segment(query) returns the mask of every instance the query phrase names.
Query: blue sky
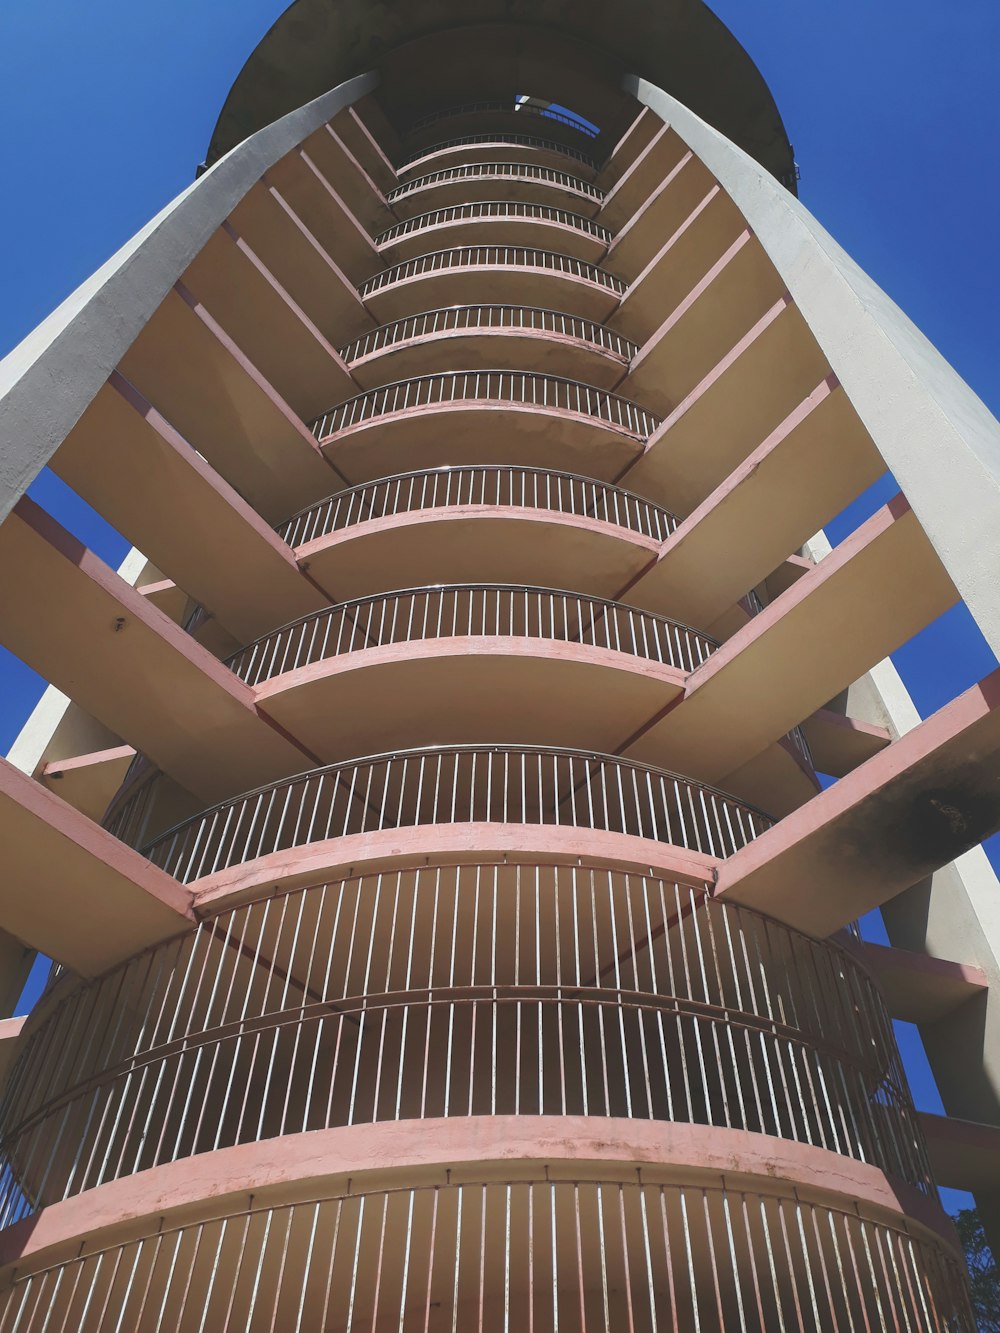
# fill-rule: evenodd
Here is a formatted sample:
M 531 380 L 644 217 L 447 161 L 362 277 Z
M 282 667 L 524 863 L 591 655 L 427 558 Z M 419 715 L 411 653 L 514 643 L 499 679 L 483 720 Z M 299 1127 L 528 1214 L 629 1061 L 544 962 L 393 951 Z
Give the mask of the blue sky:
M 753 56 L 775 95 L 801 166 L 801 197 L 830 231 L 917 323 L 994 411 L 999 414 L 1000 272 L 996 254 L 1000 205 L 1000 114 L 996 92 L 996 59 L 1000 44 L 1000 7 L 995 0 L 825 0 L 715 0 L 713 7 Z M 178 0 L 157 4 L 120 0 L 9 0 L 0 7 L 0 155 L 7 203 L 0 213 L 0 354 L 14 345 L 189 181 L 203 155 L 221 102 L 248 53 L 285 6 L 282 0 Z M 894 656 L 924 716 L 996 665 L 964 608 L 957 608 Z M 126 545 L 53 478 L 41 478 L 31 493 L 110 563 L 119 562 Z M 7 749 L 42 686 L 28 669 L 0 649 L 0 752 Z M 918 1104 L 934 1109 L 937 1098 L 911 1034 L 901 1034 Z M 831 540 L 838 541 L 892 492 L 887 483 L 830 525 Z

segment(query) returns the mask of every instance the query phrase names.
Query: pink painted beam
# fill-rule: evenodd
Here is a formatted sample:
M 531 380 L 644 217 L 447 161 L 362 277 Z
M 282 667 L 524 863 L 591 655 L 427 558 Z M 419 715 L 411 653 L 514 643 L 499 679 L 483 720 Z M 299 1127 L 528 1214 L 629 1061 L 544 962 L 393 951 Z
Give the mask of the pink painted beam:
M 982 968 L 904 949 L 866 942 L 859 951 L 862 959 L 877 981 L 886 999 L 892 1017 L 904 1021 L 918 1023 L 935 1022 L 947 1016 L 967 1000 L 979 994 L 988 987 L 988 977 Z
M 719 866 L 716 893 L 763 911 L 821 938 L 893 897 L 1000 829 L 1000 673 L 999 669 Z
M 6 931 L 82 975 L 94 976 L 117 962 L 193 926 L 192 895 L 183 886 L 5 760 L 0 760 L 0 844 L 4 849 L 4 872 L 0 882 L 0 910 Z
M 978 1197 L 1000 1190 L 1000 1126 L 988 1125 L 920 1111 L 917 1117 L 926 1140 L 931 1167 L 939 1186 L 976 1192 Z

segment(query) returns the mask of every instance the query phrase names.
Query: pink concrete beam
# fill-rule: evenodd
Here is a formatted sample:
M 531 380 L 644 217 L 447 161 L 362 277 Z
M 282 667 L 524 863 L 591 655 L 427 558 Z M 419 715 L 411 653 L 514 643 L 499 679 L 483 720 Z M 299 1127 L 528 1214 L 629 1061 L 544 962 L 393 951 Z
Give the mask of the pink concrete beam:
M 192 895 L 176 881 L 7 762 L 0 759 L 0 842 L 4 849 L 4 873 L 0 882 L 0 913 L 7 931 L 82 975 L 92 976 L 145 948 L 193 927 Z
M 265 176 L 244 198 L 230 216 L 230 223 L 268 267 L 291 297 L 333 345 L 340 346 L 345 340 L 345 329 L 356 328 L 359 333 L 375 324 L 360 301 L 356 286 L 302 220 L 277 188 Z
M 683 514 L 690 513 L 793 411 L 831 370 L 803 319 L 786 294 L 781 296 L 740 336 L 724 347 L 715 363 L 707 367 L 703 377 L 679 402 L 672 387 L 670 365 L 651 351 L 643 369 L 636 360 L 618 391 L 668 415 L 648 443 L 645 454 L 631 466 L 623 483 Z
M 990 836 L 1000 824 L 1000 669 L 970 689 L 720 866 L 716 893 L 758 909 L 822 938 L 886 901 Z
M 836 777 L 843 777 L 890 744 L 891 736 L 887 729 L 822 707 L 802 723 L 802 728 L 813 755 L 817 771 Z
M 300 418 L 307 422 L 338 400 L 351 396 L 355 389 L 346 366 L 333 346 L 228 220 L 214 235 L 185 272 L 183 282 L 239 346 L 242 352 Z M 359 321 L 357 329 L 360 333 L 364 321 Z
M 358 161 L 365 165 L 369 174 L 384 193 L 398 184 L 398 177 L 389 153 L 399 151 L 398 138 L 378 104 L 371 99 L 367 99 L 356 107 L 349 108 L 346 114 L 337 116 L 329 123 L 353 152 Z
M 613 231 L 619 230 L 652 193 L 656 186 L 685 155 L 685 147 L 669 126 L 661 122 L 652 137 L 637 154 L 608 191 L 598 215 L 600 222 Z
M 608 249 L 605 266 L 630 282 L 638 277 L 663 246 L 663 237 L 672 237 L 691 215 L 696 207 L 713 189 L 714 184 L 708 172 L 693 154 L 685 153 L 664 177 L 627 222 L 617 231 Z
M 834 376 L 820 382 L 783 422 L 725 479 L 664 544 L 657 562 L 628 591 L 628 601 L 704 628 L 712 624 L 749 589 L 762 582 L 773 569 L 884 472 L 884 463 Z
M 931 1168 L 939 1186 L 976 1192 L 978 1196 L 1000 1190 L 1000 1126 L 982 1124 L 926 1112 L 918 1112 L 917 1117 L 926 1141 Z
M 46 763 L 39 776 L 44 785 L 55 792 L 72 807 L 92 819 L 100 821 L 119 788 L 136 753 L 131 746 L 118 746 L 112 748 Z
M 309 154 L 299 149 L 268 170 L 268 183 L 276 188 L 309 230 L 352 282 L 360 283 L 383 267 L 367 228 L 362 227 L 349 205 Z M 386 212 L 378 231 L 392 224 L 394 217 Z
M 0 638 L 15 653 L 116 734 L 147 755 L 186 788 L 208 803 L 302 768 L 312 756 L 282 734 L 256 710 L 250 689 L 25 496 L 0 528 L 0 560 L 20 574 L 10 585 L 0 616 Z
M 723 237 L 735 235 L 722 254 L 708 254 L 691 275 L 675 260 L 674 249 L 687 236 L 700 240 L 696 226 L 675 237 L 627 290 L 615 315 L 608 322 L 613 328 L 643 345 L 629 372 L 628 393 L 657 395 L 659 412 L 677 406 L 785 293 L 785 285 L 754 235 L 744 227 L 724 225 L 732 220 L 731 208 L 715 197 Z M 685 288 L 684 296 L 675 306 L 672 297 Z M 673 286 L 679 278 L 684 287 Z M 712 202 L 706 199 L 706 214 Z
M 241 642 L 324 605 L 326 598 L 300 571 L 290 550 L 244 498 L 215 471 L 131 384 L 115 371 L 55 456 L 52 468 L 191 598 L 198 602 Z
M 987 989 L 989 981 L 985 972 L 975 965 L 960 963 L 908 950 L 865 941 L 860 956 L 879 984 L 893 1018 L 914 1023 L 931 1023 L 946 1017 L 967 1000 Z
M 328 493 L 338 481 L 306 427 L 212 317 L 181 285 L 171 291 L 120 362 L 119 371 L 268 522 L 276 522 Z
M 956 602 L 957 592 L 902 496 L 897 496 L 785 593 L 737 633 L 690 676 L 683 700 L 627 743 L 628 757 L 644 760 L 656 752 L 656 760 L 705 781 L 717 783 L 782 736 Z
M 609 193 L 629 169 L 651 141 L 659 132 L 663 122 L 643 106 L 614 146 L 596 179 L 597 186 Z

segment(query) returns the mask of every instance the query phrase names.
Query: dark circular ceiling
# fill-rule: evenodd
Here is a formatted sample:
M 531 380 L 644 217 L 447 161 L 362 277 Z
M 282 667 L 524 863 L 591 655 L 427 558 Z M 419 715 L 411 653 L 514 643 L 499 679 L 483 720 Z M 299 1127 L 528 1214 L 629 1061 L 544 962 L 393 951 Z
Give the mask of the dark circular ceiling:
M 775 102 L 759 71 L 737 40 L 701 0 L 532 0 L 295 0 L 254 50 L 230 91 L 218 121 L 206 159 L 209 165 L 252 133 L 352 76 L 385 66 L 385 85 L 401 78 L 401 48 L 411 46 L 416 54 L 411 80 L 420 90 L 423 108 L 461 101 L 469 86 L 469 65 L 460 68 L 452 58 L 433 63 L 433 38 L 451 34 L 448 46 L 453 53 L 457 30 L 498 29 L 517 32 L 522 42 L 542 42 L 558 61 L 560 40 L 589 49 L 617 84 L 625 74 L 636 74 L 662 87 L 733 140 L 781 179 L 790 179 L 793 164 L 791 149 Z M 504 90 L 551 97 L 546 88 L 517 88 Z M 484 85 L 490 84 L 489 56 L 481 66 Z M 475 61 L 484 62 L 482 43 L 472 49 Z M 448 90 L 453 77 L 462 91 L 458 96 Z

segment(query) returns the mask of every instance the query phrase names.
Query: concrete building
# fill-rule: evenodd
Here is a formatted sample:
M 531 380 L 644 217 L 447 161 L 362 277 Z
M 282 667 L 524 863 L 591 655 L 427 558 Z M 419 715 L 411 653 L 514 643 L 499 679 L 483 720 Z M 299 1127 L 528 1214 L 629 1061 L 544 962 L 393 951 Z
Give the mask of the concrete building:
M 793 155 L 775 105 L 752 62 L 699 0 L 619 4 L 434 0 L 375 8 L 358 0 L 297 0 L 258 47 L 229 94 L 200 177 L 0 367 L 0 640 L 52 685 L 0 770 L 2 977 L 9 1014 L 35 950 L 57 962 L 39 1005 L 1 1027 L 0 1333 L 52 1330 L 885 1329 L 972 1331 L 960 1258 L 935 1184 L 972 1188 L 994 1236 L 1000 1223 L 1000 908 L 980 841 L 999 827 L 1000 673 L 920 723 L 886 656 L 962 597 L 996 648 L 999 429 L 980 402 L 796 200 Z M 47 464 L 136 547 L 115 573 L 23 494 Z M 894 1043 L 891 1017 L 918 1022 L 949 1116 L 916 1115 Z M 889 469 L 901 494 L 832 551 L 822 526 Z M 851 923 L 881 906 L 893 947 L 864 944 Z

